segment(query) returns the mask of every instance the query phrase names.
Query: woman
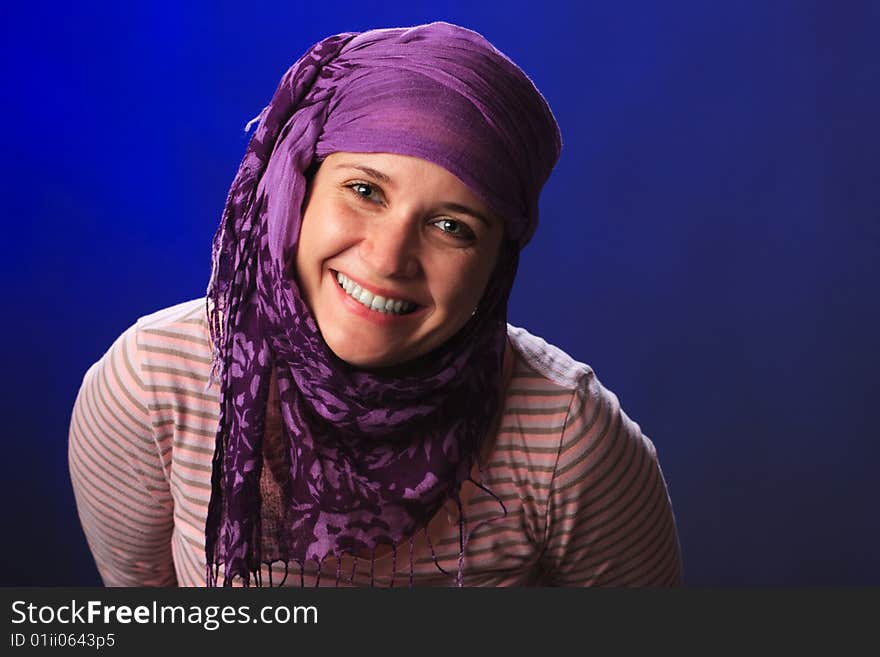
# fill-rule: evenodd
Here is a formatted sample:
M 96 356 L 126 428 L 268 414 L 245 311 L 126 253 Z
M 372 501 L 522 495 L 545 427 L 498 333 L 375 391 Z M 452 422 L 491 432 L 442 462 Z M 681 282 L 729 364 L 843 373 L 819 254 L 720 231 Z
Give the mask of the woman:
M 72 418 L 69 455 L 79 513 L 100 573 L 107 585 L 524 585 L 672 585 L 680 580 L 680 555 L 671 507 L 653 446 L 586 366 L 506 321 L 506 307 L 521 249 L 536 229 L 539 192 L 560 155 L 559 131 L 549 108 L 526 75 L 478 34 L 446 23 L 337 35 L 315 45 L 288 71 L 260 120 L 231 189 L 215 240 L 208 296 L 140 319 L 87 373 Z

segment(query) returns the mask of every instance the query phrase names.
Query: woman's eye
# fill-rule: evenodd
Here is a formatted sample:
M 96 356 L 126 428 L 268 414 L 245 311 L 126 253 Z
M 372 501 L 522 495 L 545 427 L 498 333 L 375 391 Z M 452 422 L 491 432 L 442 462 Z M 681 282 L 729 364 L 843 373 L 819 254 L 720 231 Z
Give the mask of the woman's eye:
M 375 202 L 381 202 L 381 192 L 373 185 L 368 183 L 356 182 L 348 185 L 348 186 L 355 194 L 364 199 Z
M 475 236 L 467 225 L 459 221 L 447 218 L 443 218 L 433 223 L 440 229 L 440 230 L 458 239 L 471 239 Z

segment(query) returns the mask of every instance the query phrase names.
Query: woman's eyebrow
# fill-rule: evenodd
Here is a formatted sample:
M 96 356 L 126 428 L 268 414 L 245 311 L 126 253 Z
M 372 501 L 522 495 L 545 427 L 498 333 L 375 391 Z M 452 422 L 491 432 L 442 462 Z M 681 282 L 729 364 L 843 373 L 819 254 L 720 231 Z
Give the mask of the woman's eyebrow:
M 470 207 L 455 203 L 444 203 L 441 208 L 445 211 L 453 212 L 470 216 L 482 222 L 487 228 L 492 229 L 492 223 L 489 218 L 478 212 Z
M 339 169 L 345 168 L 356 169 L 364 173 L 373 178 L 385 183 L 392 183 L 391 179 L 388 175 L 369 167 L 363 165 L 342 162 L 333 167 Z

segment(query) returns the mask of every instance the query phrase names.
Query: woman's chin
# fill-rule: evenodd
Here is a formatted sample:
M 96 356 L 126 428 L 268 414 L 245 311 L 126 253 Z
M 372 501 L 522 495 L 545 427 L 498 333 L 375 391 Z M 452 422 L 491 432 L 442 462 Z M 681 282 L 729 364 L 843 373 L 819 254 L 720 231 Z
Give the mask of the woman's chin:
M 362 345 L 355 346 L 347 342 L 338 346 L 328 342 L 328 348 L 341 360 L 353 367 L 361 369 L 378 369 L 394 367 L 402 364 L 411 359 L 402 349 L 392 349 Z

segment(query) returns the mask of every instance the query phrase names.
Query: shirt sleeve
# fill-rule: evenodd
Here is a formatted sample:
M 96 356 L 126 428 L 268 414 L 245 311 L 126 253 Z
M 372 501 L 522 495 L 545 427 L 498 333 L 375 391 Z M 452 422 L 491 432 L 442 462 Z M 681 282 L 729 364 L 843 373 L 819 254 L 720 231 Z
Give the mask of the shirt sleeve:
M 173 505 L 167 478 L 170 445 L 160 445 L 152 424 L 146 385 L 141 375 L 136 325 L 120 336 L 103 357 L 89 369 L 85 376 L 74 405 L 69 433 L 68 456 L 71 480 L 80 521 L 100 575 L 106 586 L 172 586 L 176 584 L 171 548 L 171 536 L 173 525 Z
M 616 396 L 602 386 L 591 371 L 584 376 L 582 384 L 573 396 L 562 436 L 548 500 L 546 548 L 544 552 L 544 568 L 552 585 L 625 587 L 646 586 L 675 586 L 681 583 L 682 572 L 680 547 L 671 503 L 654 445 L 622 410 Z

